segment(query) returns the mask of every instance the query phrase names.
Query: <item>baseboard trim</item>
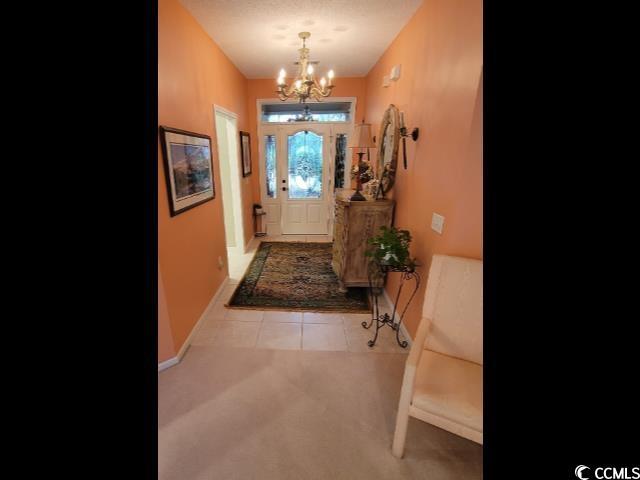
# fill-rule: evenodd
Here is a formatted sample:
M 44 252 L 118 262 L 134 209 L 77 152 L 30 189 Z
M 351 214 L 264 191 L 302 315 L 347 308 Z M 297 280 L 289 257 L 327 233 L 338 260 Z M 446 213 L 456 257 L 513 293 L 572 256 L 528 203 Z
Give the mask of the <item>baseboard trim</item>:
M 180 362 L 179 361 L 178 357 L 173 357 L 169 359 L 158 364 L 158 373 L 174 365 L 175 365 Z
M 158 373 L 180 362 L 190 345 L 193 338 L 203 323 L 204 320 L 210 310 L 220 297 L 222 293 L 229 283 L 229 276 L 226 276 L 225 278 L 210 301 L 179 350 L 176 356 L 169 359 L 158 364 Z
M 404 322 L 400 326 L 400 332 L 408 343 L 409 349 L 412 345 L 412 338 L 407 331 Z M 385 288 L 383 288 L 383 296 L 389 306 L 393 306 L 393 302 L 390 298 Z M 396 325 L 400 320 L 400 316 L 396 310 L 393 321 Z

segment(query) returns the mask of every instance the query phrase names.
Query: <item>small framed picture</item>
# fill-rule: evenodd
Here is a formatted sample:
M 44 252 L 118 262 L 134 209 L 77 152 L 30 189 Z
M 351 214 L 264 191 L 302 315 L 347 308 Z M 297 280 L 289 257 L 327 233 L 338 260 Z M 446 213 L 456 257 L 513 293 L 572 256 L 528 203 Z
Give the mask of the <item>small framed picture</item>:
M 243 178 L 251 174 L 251 162 L 250 139 L 250 134 L 247 132 L 240 131 L 240 142 L 241 152 L 242 170 Z
M 161 147 L 163 155 L 170 210 L 171 217 L 215 198 L 215 191 L 212 161 L 211 139 L 209 136 L 168 127 L 160 126 Z

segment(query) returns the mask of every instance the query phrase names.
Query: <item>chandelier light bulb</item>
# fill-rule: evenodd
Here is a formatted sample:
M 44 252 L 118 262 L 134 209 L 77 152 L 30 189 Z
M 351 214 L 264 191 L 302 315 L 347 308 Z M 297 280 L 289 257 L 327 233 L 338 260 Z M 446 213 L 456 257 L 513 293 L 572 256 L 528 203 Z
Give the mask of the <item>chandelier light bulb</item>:
M 334 72 L 333 70 L 329 70 L 328 75 L 327 75 L 330 80 L 332 80 L 334 77 Z
M 326 80 L 323 76 L 320 81 L 320 85 L 324 88 L 326 84 Z
M 277 81 L 278 85 L 283 85 L 285 84 L 285 80 L 283 76 L 279 77 Z
M 301 85 L 301 80 L 297 80 L 295 83 L 297 89 L 300 89 Z
M 309 65 L 307 69 L 307 73 L 308 75 L 312 75 L 314 71 L 314 69 L 312 65 Z
M 286 72 L 284 68 L 282 68 L 279 73 L 279 77 L 281 78 L 285 78 L 286 76 Z

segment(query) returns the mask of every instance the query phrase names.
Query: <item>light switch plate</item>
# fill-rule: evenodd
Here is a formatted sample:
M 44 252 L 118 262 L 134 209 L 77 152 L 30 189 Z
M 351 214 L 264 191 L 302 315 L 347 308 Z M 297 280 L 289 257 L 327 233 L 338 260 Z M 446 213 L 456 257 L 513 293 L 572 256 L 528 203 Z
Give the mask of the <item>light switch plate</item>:
M 390 75 L 390 79 L 393 81 L 397 81 L 400 77 L 401 71 L 401 65 L 399 64 L 392 67 Z
M 383 81 L 382 86 L 385 88 L 389 86 L 390 84 L 390 80 L 388 75 L 386 75 L 383 77 Z
M 434 212 L 432 216 L 431 228 L 435 231 L 440 234 L 442 234 L 444 223 L 444 217 Z

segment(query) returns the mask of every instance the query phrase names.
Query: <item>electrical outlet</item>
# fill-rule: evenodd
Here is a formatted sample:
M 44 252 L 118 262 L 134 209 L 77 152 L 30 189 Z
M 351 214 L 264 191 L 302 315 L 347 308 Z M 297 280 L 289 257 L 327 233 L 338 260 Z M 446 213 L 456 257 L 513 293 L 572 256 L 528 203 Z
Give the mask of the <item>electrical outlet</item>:
M 442 234 L 444 223 L 444 217 L 434 212 L 432 216 L 431 228 L 435 231 L 440 234 Z
M 385 89 L 386 88 L 390 85 L 390 80 L 388 75 L 386 75 L 383 77 L 383 81 L 382 85 Z

